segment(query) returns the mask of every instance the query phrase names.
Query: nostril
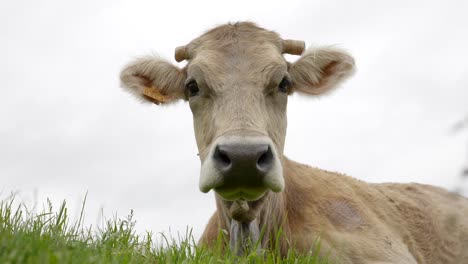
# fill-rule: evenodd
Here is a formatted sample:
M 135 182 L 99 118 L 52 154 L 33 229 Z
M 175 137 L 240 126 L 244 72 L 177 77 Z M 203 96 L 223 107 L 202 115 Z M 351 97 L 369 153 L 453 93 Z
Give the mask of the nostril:
M 273 154 L 271 149 L 269 145 L 268 148 L 258 159 L 257 162 L 257 168 L 262 171 L 265 172 L 267 172 L 271 167 L 273 163 Z
M 217 162 L 220 167 L 224 169 L 229 168 L 232 162 L 228 155 L 222 150 L 218 147 L 216 147 L 213 158 Z

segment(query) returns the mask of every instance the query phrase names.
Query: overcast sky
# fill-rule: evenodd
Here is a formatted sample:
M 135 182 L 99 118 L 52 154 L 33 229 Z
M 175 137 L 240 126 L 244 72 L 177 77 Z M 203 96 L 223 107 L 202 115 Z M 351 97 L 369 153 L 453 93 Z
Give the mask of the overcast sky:
M 285 153 L 292 159 L 329 170 L 342 172 L 362 180 L 373 182 L 421 182 L 453 189 L 459 182 L 458 176 L 467 159 L 467 133 L 450 134 L 450 128 L 468 112 L 468 1 L 316 1 L 164 1 L 122 0 L 91 1 L 30 0 L 26 1 L 3 1 L 0 11 L 0 78 L 3 84 L 0 89 L 0 198 L 17 191 L 19 200 L 32 204 L 36 198 L 42 204 L 47 196 L 57 204 L 66 198 L 73 216 L 77 215 L 81 201 L 87 191 L 86 222 L 95 225 L 102 207 L 106 218 L 113 215 L 126 216 L 133 208 L 138 230 L 185 232 L 186 226 L 193 227 L 195 236 L 199 236 L 215 207 L 213 192 L 204 195 L 198 191 L 199 164 L 189 108 L 184 102 L 162 107 L 139 103 L 119 87 L 118 73 L 125 63 L 140 55 L 157 54 L 175 63 L 173 57 L 174 47 L 185 44 L 209 28 L 230 21 L 249 20 L 281 34 L 284 38 L 301 39 L 309 46 L 336 44 L 348 50 L 356 60 L 358 70 L 355 76 L 333 94 L 319 98 L 291 96 L 288 109 L 288 130 Z

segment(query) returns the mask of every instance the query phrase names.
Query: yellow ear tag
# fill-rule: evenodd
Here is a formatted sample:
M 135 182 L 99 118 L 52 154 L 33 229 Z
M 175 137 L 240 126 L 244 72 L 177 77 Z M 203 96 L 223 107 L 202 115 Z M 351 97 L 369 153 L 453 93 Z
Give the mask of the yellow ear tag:
M 152 87 L 145 87 L 143 91 L 143 95 L 150 99 L 152 101 L 156 104 L 164 103 L 167 102 L 170 98 L 169 96 L 162 94 L 159 90 L 159 89 Z

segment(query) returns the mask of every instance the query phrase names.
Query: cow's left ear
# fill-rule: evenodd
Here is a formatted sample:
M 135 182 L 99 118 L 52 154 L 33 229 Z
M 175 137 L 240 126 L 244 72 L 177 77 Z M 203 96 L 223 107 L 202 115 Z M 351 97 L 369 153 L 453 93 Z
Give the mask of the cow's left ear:
M 325 93 L 336 87 L 354 73 L 355 69 L 354 59 L 349 54 L 342 50 L 332 47 L 320 48 L 308 49 L 296 62 L 291 64 L 289 68 L 289 73 L 292 80 L 292 90 L 301 92 L 313 95 L 317 95 Z

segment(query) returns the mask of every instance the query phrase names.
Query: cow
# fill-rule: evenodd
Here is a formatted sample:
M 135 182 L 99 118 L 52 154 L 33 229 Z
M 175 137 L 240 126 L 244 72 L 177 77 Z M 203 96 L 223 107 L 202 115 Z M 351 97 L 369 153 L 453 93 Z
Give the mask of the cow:
M 317 96 L 330 92 L 355 72 L 354 58 L 343 50 L 333 46 L 306 49 L 303 41 L 282 39 L 276 32 L 264 29 L 251 22 L 238 22 L 217 26 L 185 45 L 176 48 L 175 57 L 177 62 L 187 61 L 186 67 L 180 68 L 158 57 L 145 57 L 134 60 L 124 67 L 120 75 L 122 87 L 144 101 L 159 104 L 166 104 L 180 100 L 187 100 L 192 112 L 195 136 L 201 162 L 199 189 L 205 193 L 214 190 L 217 210 L 211 217 L 199 243 L 211 247 L 222 229 L 229 236 L 225 246 L 242 255 L 245 250 L 266 249 L 277 247 L 282 255 L 286 255 L 290 247 L 305 255 L 311 251 L 315 242 L 320 240 L 319 256 L 326 256 L 341 263 L 458 263 L 468 263 L 468 199 L 434 186 L 413 183 L 409 184 L 388 183 L 380 184 L 367 183 L 346 175 L 304 165 L 289 159 L 283 154 L 287 123 L 286 113 L 288 96 L 294 93 Z M 301 55 L 294 63 L 286 61 L 284 54 Z M 282 235 L 276 243 L 272 243 L 280 230 Z

